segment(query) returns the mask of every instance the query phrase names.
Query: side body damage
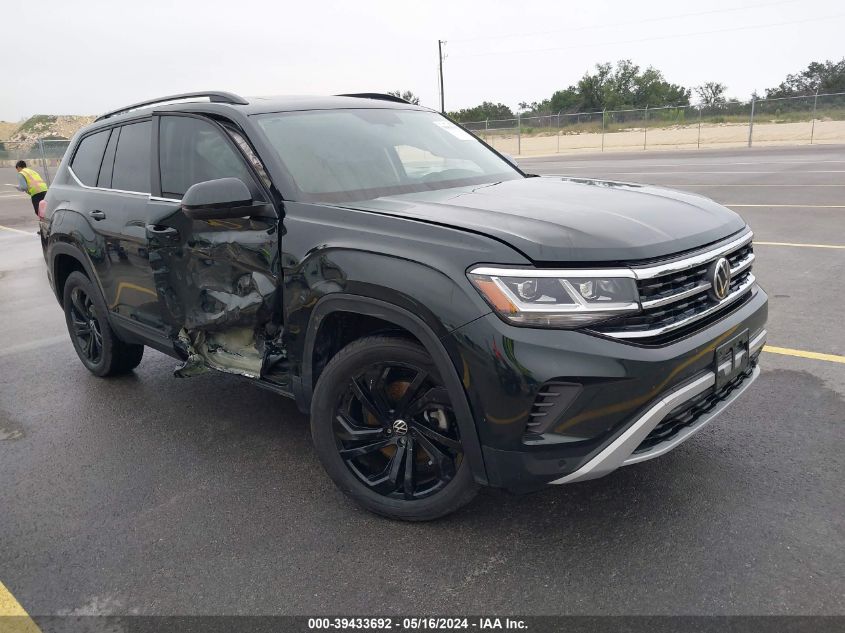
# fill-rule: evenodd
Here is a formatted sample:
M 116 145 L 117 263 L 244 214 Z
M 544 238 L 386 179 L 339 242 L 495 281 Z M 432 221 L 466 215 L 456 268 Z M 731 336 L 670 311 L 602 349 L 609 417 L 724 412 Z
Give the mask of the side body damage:
M 280 266 L 278 254 L 277 222 L 275 218 L 252 218 L 217 220 L 191 220 L 178 214 L 160 224 L 148 228 L 151 268 L 164 319 L 171 327 L 170 336 L 175 339 L 177 348 L 186 358 L 185 364 L 176 370 L 176 375 L 184 377 L 212 368 L 253 378 L 260 378 L 265 368 L 265 360 L 275 348 L 272 342 L 281 330 Z

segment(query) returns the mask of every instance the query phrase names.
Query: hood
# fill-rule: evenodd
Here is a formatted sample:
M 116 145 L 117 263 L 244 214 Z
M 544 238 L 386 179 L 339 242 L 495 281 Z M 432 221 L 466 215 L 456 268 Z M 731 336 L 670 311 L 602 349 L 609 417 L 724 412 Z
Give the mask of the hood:
M 702 196 L 653 186 L 597 180 L 559 177 L 531 177 L 497 183 L 383 197 L 368 201 L 353 203 L 350 207 L 430 222 L 489 235 L 512 246 L 534 262 L 616 262 L 654 259 L 697 248 L 721 240 L 745 228 L 745 222 L 734 212 Z

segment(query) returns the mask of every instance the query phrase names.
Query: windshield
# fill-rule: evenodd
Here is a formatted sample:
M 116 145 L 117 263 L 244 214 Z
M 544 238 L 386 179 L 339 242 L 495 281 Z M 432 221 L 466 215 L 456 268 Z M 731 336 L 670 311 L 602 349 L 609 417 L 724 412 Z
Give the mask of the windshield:
M 342 203 L 392 195 L 518 179 L 523 177 L 518 171 L 472 136 L 440 115 L 426 111 L 390 109 L 350 109 L 288 112 L 259 115 L 258 121 L 293 180 L 302 201 Z

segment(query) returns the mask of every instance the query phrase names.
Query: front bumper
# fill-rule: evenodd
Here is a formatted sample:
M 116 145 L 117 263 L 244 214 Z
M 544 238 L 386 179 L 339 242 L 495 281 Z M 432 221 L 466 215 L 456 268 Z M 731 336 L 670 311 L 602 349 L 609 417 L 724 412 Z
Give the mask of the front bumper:
M 711 422 L 748 389 L 760 374 L 760 368 L 754 364 L 748 377 L 743 380 L 740 386 L 718 402 L 709 412 L 704 413 L 669 438 L 643 451 L 636 451 L 653 430 L 674 411 L 712 389 L 716 383 L 716 371 L 709 371 L 687 384 L 674 390 L 652 406 L 632 423 L 630 427 L 603 450 L 576 471 L 549 483 L 561 484 L 587 480 L 604 476 L 622 466 L 637 463 L 658 457 L 673 449 Z M 767 333 L 764 329 L 749 343 L 749 355 L 753 358 L 757 357 L 765 344 Z
M 639 345 L 575 331 L 512 327 L 491 314 L 464 326 L 451 334 L 450 353 L 467 392 L 480 441 L 489 484 L 516 492 L 529 492 L 553 483 L 565 483 L 600 477 L 623 465 L 635 463 L 666 453 L 709 423 L 746 390 L 757 377 L 756 360 L 764 344 L 768 296 L 756 285 L 748 298 L 717 321 L 670 344 L 655 346 Z M 747 331 L 751 361 L 747 374 L 729 392 L 714 392 L 716 348 Z M 542 395 L 555 383 L 575 385 L 569 404 L 544 419 L 551 421 L 538 432 L 529 432 Z

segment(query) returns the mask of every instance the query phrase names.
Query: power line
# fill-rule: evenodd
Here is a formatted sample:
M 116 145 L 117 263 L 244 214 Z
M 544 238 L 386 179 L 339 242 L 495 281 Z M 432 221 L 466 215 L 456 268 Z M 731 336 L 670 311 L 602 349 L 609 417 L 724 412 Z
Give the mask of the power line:
M 606 46 L 620 44 L 629 44 L 697 36 L 729 32 L 767 28 L 782 26 L 790 26 L 804 23 L 845 17 L 845 13 L 814 17 L 802 20 L 793 20 L 785 22 L 729 28 L 695 32 L 681 33 L 637 39 L 587 43 L 562 47 L 557 47 L 538 49 L 502 50 L 455 56 L 459 59 L 493 55 L 507 55 L 529 53 L 538 53 L 578 49 L 593 46 Z
M 574 27 L 556 30 L 519 34 L 515 33 L 498 35 L 487 35 L 470 38 L 456 39 L 450 40 L 454 43 L 470 42 L 493 39 L 500 39 L 519 38 L 591 30 L 628 26 L 691 17 L 751 10 L 795 3 L 800 0 L 782 0 L 778 2 L 763 3 L 754 5 L 721 9 L 715 9 L 703 11 L 650 18 L 632 21 Z

